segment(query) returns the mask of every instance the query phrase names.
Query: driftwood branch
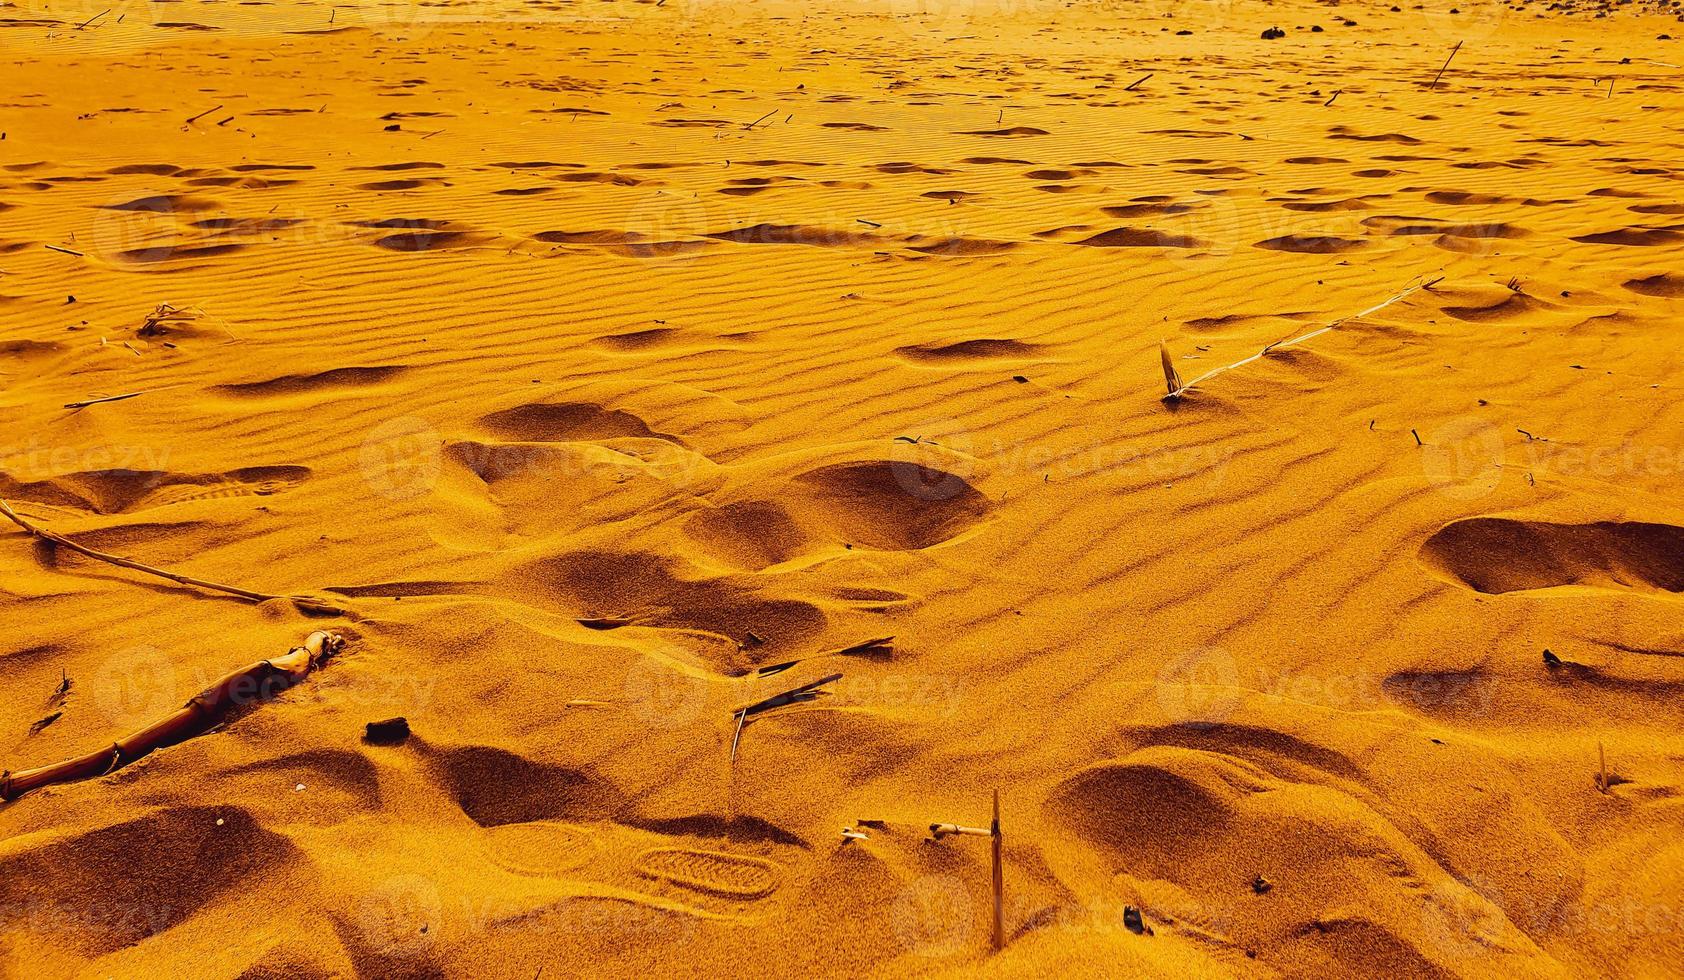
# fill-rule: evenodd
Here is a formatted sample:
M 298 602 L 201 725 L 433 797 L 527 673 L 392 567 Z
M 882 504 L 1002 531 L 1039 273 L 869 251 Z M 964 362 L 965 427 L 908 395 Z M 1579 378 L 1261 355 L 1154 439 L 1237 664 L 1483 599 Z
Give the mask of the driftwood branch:
M 0 773 L 0 801 L 10 801 L 36 788 L 107 775 L 155 750 L 174 745 L 201 734 L 244 707 L 266 701 L 300 681 L 343 647 L 344 640 L 336 634 L 315 630 L 298 646 L 283 656 L 259 662 L 226 675 L 169 716 L 106 747 L 47 767 Z
M 237 596 L 255 602 L 277 599 L 286 599 L 312 608 L 330 611 L 339 611 L 337 607 L 323 601 L 306 597 L 269 594 L 208 581 L 180 574 L 86 547 L 56 533 L 36 526 L 17 514 L 4 499 L 0 499 L 0 513 L 31 535 L 54 543 L 90 558 L 171 580 L 179 584 Z

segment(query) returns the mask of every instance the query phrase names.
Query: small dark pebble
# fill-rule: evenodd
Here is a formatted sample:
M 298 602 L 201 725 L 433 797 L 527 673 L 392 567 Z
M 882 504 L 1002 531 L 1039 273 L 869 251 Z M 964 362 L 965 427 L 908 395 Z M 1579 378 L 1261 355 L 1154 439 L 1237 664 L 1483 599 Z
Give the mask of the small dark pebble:
M 1272 889 L 1273 885 L 1268 879 L 1258 874 L 1254 879 L 1252 883 L 1252 888 L 1255 893 L 1260 895 L 1266 893 Z
M 1552 667 L 1560 666 L 1563 660 L 1551 650 L 1547 648 L 1543 652 L 1543 661 L 1547 666 Z
M 1138 935 L 1153 935 L 1151 928 L 1145 924 L 1141 911 L 1136 906 L 1125 906 L 1124 915 L 1124 925 L 1130 931 Z
M 366 723 L 365 741 L 371 744 L 380 745 L 395 745 L 403 742 L 411 732 L 406 717 L 397 717 L 385 720 Z

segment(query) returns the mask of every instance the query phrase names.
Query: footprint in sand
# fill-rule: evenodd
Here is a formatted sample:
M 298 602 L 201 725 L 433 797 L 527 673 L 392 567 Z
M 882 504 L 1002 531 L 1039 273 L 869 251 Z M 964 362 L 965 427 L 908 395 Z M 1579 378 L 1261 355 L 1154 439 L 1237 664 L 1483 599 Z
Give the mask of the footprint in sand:
M 284 465 L 248 467 L 221 473 L 196 474 L 124 469 L 107 469 L 70 473 L 26 483 L 0 471 L 0 493 L 6 497 L 101 514 L 129 513 L 196 500 L 281 493 L 297 486 L 312 476 L 309 467 Z
M 597 855 L 600 849 L 595 838 L 586 829 L 548 821 L 496 825 L 486 830 L 487 852 L 493 862 L 509 870 L 525 874 L 548 876 L 574 870 L 591 862 Z
M 636 861 L 636 871 L 648 877 L 667 881 L 685 888 L 721 897 L 746 900 L 762 898 L 772 893 L 780 883 L 781 871 L 774 862 L 757 857 L 712 851 L 677 848 L 658 848 L 643 852 Z

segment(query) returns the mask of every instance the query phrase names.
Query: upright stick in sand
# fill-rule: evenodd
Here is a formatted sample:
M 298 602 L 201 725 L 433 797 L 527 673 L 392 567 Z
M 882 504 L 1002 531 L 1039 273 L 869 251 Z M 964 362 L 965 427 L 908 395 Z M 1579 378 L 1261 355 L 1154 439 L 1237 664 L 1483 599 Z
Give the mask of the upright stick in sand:
M 993 902 L 993 950 L 1002 951 L 1005 943 L 1003 880 L 1003 837 L 1000 825 L 999 794 L 996 788 L 993 798 L 993 810 L 991 823 L 988 829 L 971 827 L 950 823 L 936 823 L 929 826 L 934 838 L 938 840 L 947 835 L 987 836 L 991 838 L 992 859 L 991 864 L 991 887 Z
M 1003 882 L 1003 841 L 1000 822 L 999 791 L 995 789 L 993 795 L 993 810 L 991 826 L 992 850 L 993 933 L 993 947 L 996 952 L 1003 950 L 1005 941 L 1004 931 Z

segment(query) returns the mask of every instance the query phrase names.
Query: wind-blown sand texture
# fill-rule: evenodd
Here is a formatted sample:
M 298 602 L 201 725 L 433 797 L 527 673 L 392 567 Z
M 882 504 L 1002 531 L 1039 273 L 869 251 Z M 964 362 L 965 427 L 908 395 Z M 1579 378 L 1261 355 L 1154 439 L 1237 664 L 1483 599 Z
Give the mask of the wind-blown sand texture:
M 17 1 L 0 7 L 1 496 L 30 520 L 93 548 L 264 594 L 315 596 L 340 614 L 183 588 L 0 529 L 0 768 L 30 769 L 91 751 L 171 711 L 215 678 L 329 628 L 348 646 L 306 682 L 210 733 L 102 776 L 0 804 L 0 974 L 12 977 L 326 978 L 710 975 L 1661 976 L 1684 964 L 1684 500 L 1684 353 L 1684 52 L 1676 6 L 1201 2 L 489 2 L 369 5 Z M 1007 949 L 990 953 L 989 842 L 927 834 L 932 821 L 985 827 L 994 788 L 1003 807 Z M 1161 401 L 1160 341 L 1186 380 L 1430 282 L 1391 305 Z M 838 672 L 813 698 L 743 719 L 735 709 Z M 402 715 L 413 733 L 395 745 L 364 742 L 364 725 Z

